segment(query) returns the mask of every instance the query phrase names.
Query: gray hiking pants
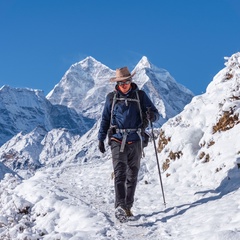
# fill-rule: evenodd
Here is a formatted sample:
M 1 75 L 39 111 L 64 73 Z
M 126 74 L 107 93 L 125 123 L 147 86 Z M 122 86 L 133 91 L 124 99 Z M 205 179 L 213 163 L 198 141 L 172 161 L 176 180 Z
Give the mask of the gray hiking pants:
M 113 164 L 114 172 L 115 180 L 114 178 L 115 190 L 115 207 L 121 206 L 124 208 L 131 208 L 133 204 L 134 200 L 134 196 L 136 188 L 139 169 L 140 167 L 140 160 L 142 155 L 141 152 L 141 141 L 134 142 L 130 144 L 126 144 L 125 149 L 124 147 L 124 152 L 120 152 L 121 143 L 115 141 L 111 141 L 111 147 Z

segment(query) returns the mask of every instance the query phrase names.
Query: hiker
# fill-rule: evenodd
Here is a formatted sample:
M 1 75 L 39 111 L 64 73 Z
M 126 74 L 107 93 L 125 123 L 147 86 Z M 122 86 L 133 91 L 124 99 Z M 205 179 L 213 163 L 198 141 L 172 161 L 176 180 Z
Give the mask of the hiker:
M 129 217 L 133 216 L 131 209 L 133 205 L 135 191 L 137 183 L 137 179 L 140 166 L 140 160 L 142 156 L 144 141 L 145 143 L 144 130 L 148 125 L 148 120 L 153 122 L 159 119 L 159 115 L 158 111 L 144 91 L 138 89 L 138 86 L 131 80 L 135 73 L 131 74 L 126 66 L 122 68 L 116 69 L 116 76 L 110 79 L 111 82 L 116 82 L 115 90 L 107 94 L 98 135 L 100 153 L 105 153 L 105 149 L 104 140 L 108 137 L 108 143 L 111 147 L 113 168 L 114 172 L 115 202 L 115 215 L 119 220 L 123 222 Z

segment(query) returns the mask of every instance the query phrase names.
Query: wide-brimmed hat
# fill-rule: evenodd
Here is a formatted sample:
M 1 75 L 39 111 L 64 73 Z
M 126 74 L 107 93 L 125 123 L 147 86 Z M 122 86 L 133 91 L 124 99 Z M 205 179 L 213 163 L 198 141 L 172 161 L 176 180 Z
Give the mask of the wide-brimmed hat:
M 116 69 L 116 77 L 111 78 L 110 81 L 111 82 L 116 82 L 125 80 L 130 78 L 134 76 L 135 75 L 135 71 L 132 75 L 129 71 L 127 67 L 124 67 Z

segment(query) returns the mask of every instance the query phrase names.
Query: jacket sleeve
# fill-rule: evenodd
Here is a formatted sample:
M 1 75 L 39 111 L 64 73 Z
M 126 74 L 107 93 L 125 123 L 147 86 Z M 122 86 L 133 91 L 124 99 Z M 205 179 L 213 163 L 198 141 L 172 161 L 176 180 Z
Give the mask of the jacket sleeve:
M 149 110 L 147 109 L 150 108 L 150 112 L 151 110 L 154 114 L 154 118 L 155 117 L 153 121 L 154 122 L 158 120 L 160 116 L 160 115 L 157 109 L 149 98 L 147 94 L 142 90 L 141 89 L 142 95 L 141 104 L 142 108 L 142 112 L 145 113 Z
M 106 99 L 102 115 L 102 117 L 98 134 L 98 140 L 100 141 L 104 141 L 106 139 L 107 133 L 108 130 L 110 126 L 111 116 L 111 108 L 112 102 L 111 97 L 112 99 L 112 93 L 109 93 L 106 97 Z

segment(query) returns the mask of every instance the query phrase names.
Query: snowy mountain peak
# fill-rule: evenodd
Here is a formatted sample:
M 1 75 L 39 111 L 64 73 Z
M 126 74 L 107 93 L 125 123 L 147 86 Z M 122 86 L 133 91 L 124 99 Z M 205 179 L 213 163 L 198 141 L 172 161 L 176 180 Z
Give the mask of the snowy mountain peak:
M 99 66 L 97 65 L 101 65 L 101 63 L 91 56 L 89 56 L 79 62 L 74 64 L 70 67 L 70 69 L 76 67 L 77 67 L 87 70 L 85 69 L 91 70 L 93 68 Z
M 227 63 L 226 61 L 225 66 L 230 67 L 235 67 L 240 65 L 240 52 L 238 52 L 234 54 L 230 57 L 226 57 L 223 59 L 227 60 Z
M 86 58 L 81 61 L 82 62 L 94 62 L 92 63 L 98 62 L 96 59 L 91 56 L 87 56 Z
M 152 64 L 151 64 L 146 56 L 143 56 L 139 62 L 138 63 L 136 67 L 140 69 L 143 68 L 151 68 Z
M 73 74 L 71 73 L 75 72 L 75 74 L 81 75 L 80 74 L 84 75 L 88 74 L 86 75 L 91 78 L 94 75 L 101 69 L 109 68 L 91 56 L 89 56 L 79 62 L 73 64 L 65 74 L 62 79 L 63 80 L 64 78 L 70 81 Z
M 0 92 L 3 94 L 4 94 L 8 95 L 5 93 L 14 94 L 12 93 L 16 94 L 18 93 L 26 95 L 26 94 L 35 95 L 41 97 L 45 98 L 44 97 L 44 93 L 43 91 L 38 89 L 24 88 L 14 88 L 8 85 L 4 85 L 0 88 Z
M 221 70 L 214 78 L 212 82 L 208 85 L 207 89 L 207 93 L 216 92 L 217 90 L 219 95 L 220 91 L 223 95 L 236 94 L 232 93 L 233 88 L 235 92 L 239 87 L 240 77 L 240 52 L 234 54 L 230 57 L 225 57 L 226 62 L 225 63 L 226 67 Z M 228 84 L 229 80 L 231 80 L 231 85 Z
M 114 86 L 108 81 L 111 77 L 115 76 L 115 72 L 103 64 L 91 57 L 87 57 L 82 61 L 71 66 L 69 70 L 65 74 L 61 80 L 47 96 L 51 103 L 65 105 L 76 110 L 77 112 L 82 114 L 86 117 L 92 118 L 96 120 L 100 118 L 106 94 L 113 90 Z M 133 71 L 137 74 L 132 78 L 138 85 L 140 89 L 144 88 L 150 95 L 157 106 L 164 119 L 162 118 L 158 124 L 159 126 L 168 119 L 178 113 L 191 99 L 193 95 L 190 91 L 181 87 L 170 75 L 166 70 L 160 70 L 149 62 L 146 56 L 143 56 Z M 172 95 L 170 100 L 171 104 L 168 103 L 165 95 L 169 96 L 169 92 L 178 92 L 178 95 Z M 163 81 L 171 83 L 170 84 L 166 83 L 162 84 Z M 148 87 L 145 86 L 147 83 Z
M 86 117 L 92 118 L 96 118 L 96 114 L 99 113 L 99 107 L 104 99 L 106 94 L 111 88 L 109 81 L 110 78 L 114 75 L 114 71 L 109 68 L 103 64 L 97 61 L 93 57 L 88 57 L 83 60 L 77 63 L 72 65 L 69 70 L 65 73 L 62 79 L 46 97 L 50 100 L 52 104 L 58 104 L 67 106 L 76 110 L 77 112 L 82 114 Z

